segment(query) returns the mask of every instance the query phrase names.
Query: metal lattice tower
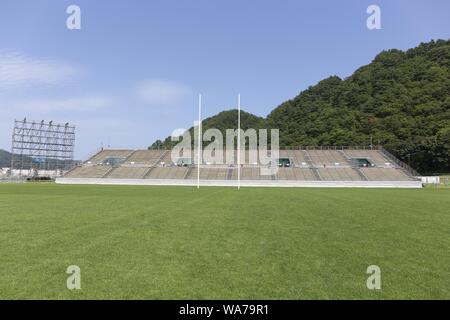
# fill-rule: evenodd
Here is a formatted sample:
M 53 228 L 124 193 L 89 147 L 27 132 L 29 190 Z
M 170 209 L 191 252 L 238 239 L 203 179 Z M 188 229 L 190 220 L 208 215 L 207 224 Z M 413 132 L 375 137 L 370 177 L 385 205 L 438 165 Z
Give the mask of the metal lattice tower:
M 71 168 L 73 164 L 75 137 L 75 127 L 68 124 L 56 124 L 51 121 L 47 123 L 43 120 L 39 122 L 33 121 L 28 121 L 25 119 L 20 121 L 15 120 L 12 137 L 11 160 L 11 172 L 18 172 L 19 175 L 49 175 L 49 172 L 53 172 L 53 175 L 59 175 Z

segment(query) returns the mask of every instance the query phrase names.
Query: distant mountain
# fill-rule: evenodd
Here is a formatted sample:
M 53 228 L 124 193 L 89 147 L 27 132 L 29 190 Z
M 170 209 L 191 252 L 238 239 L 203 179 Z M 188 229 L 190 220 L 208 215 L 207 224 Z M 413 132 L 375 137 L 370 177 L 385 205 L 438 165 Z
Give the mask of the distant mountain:
M 0 149 L 0 168 L 8 167 L 8 169 L 11 165 L 11 158 L 12 154 L 10 152 Z M 59 167 L 63 165 L 65 163 L 63 162 L 54 160 L 54 159 L 46 158 L 44 158 L 39 160 L 43 162 L 47 162 L 49 163 L 45 166 L 51 170 L 57 166 Z M 31 157 L 23 156 L 23 160 L 25 164 L 24 163 L 23 169 L 27 169 L 29 168 L 31 163 L 33 163 L 33 167 L 37 167 L 40 165 L 39 164 L 35 158 L 34 161 Z M 75 161 L 66 160 L 66 167 L 70 167 L 73 165 L 82 162 L 79 160 L 73 160 Z M 14 167 L 17 168 L 16 164 Z
M 10 167 L 11 163 L 11 153 L 7 151 L 0 149 L 0 168 L 6 167 Z
M 272 111 L 265 119 L 246 113 L 242 120 L 242 127 L 263 127 L 280 129 L 280 146 L 334 146 L 369 145 L 371 138 L 374 144 L 380 144 L 395 155 L 422 173 L 450 172 L 450 40 L 439 40 L 421 44 L 415 48 L 404 51 L 394 49 L 381 52 L 371 63 L 356 70 L 353 75 L 345 79 L 334 76 L 328 78 L 302 92 L 294 98 L 283 103 Z M 215 126 L 220 129 L 236 127 L 230 118 L 235 116 L 236 110 L 221 113 L 204 121 L 204 129 Z M 151 146 L 171 146 L 167 139 L 163 142 L 158 141 Z

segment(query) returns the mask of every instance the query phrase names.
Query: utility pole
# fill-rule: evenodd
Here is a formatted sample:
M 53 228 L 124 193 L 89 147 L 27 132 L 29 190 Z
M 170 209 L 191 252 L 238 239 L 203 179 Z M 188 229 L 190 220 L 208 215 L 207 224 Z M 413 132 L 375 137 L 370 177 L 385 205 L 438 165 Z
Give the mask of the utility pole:
M 201 115 L 202 100 L 202 96 L 203 95 L 199 94 L 198 107 L 199 118 L 198 119 L 198 146 L 197 173 L 197 189 L 199 189 L 200 185 L 200 165 L 201 157 L 202 141 L 201 137 L 202 137 Z
M 240 94 L 238 94 L 238 143 L 237 141 L 238 148 L 237 153 L 238 171 L 238 191 L 240 188 L 240 150 L 241 146 L 240 145 L 240 102 Z

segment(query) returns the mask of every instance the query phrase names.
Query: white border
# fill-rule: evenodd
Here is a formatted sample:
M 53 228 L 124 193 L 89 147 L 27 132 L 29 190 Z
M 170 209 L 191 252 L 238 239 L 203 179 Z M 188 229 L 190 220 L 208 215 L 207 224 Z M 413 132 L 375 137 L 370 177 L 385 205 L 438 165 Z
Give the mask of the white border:
M 240 185 L 244 187 L 314 187 L 337 188 L 422 188 L 422 181 L 309 181 L 287 180 L 241 180 Z M 57 178 L 55 183 L 62 184 L 82 184 L 105 185 L 155 185 L 178 186 L 195 186 L 199 183 L 193 179 L 120 179 L 98 178 Z M 237 187 L 237 180 L 200 180 L 202 186 L 212 186 Z

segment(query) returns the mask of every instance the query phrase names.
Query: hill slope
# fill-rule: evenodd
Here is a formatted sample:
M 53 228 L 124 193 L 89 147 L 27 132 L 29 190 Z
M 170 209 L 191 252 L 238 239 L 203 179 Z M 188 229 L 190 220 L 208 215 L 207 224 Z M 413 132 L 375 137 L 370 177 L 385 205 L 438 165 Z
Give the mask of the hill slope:
M 0 168 L 6 167 L 10 167 L 11 163 L 11 153 L 7 151 L 0 149 Z
M 218 129 L 224 133 L 226 129 L 237 128 L 237 123 L 238 111 L 236 109 L 232 110 L 223 111 L 216 115 L 212 117 L 202 120 L 202 131 L 212 128 Z M 251 128 L 257 129 L 262 128 L 266 128 L 266 123 L 265 119 L 241 110 L 241 128 L 244 130 Z M 172 142 L 170 137 L 167 137 L 164 141 L 158 140 L 151 145 L 150 148 L 156 148 L 160 147 L 165 148 L 171 147 L 179 142 Z M 192 126 L 189 130 L 192 138 L 193 136 L 194 138 Z
M 257 127 L 280 128 L 280 146 L 317 145 L 368 145 L 371 137 L 374 144 L 380 144 L 404 161 L 409 163 L 421 173 L 440 172 L 450 172 L 450 40 L 439 40 L 421 44 L 417 47 L 404 52 L 396 49 L 381 52 L 370 64 L 360 68 L 352 75 L 345 79 L 333 76 L 321 81 L 316 85 L 310 87 L 291 100 L 285 102 L 276 108 L 264 119 L 246 113 L 242 120 L 242 128 L 251 127 L 251 121 L 256 121 Z M 204 128 L 214 123 L 220 129 L 219 125 L 230 124 L 228 118 L 236 111 L 227 111 L 205 120 Z M 167 139 L 163 142 L 159 142 L 159 146 L 169 146 Z

